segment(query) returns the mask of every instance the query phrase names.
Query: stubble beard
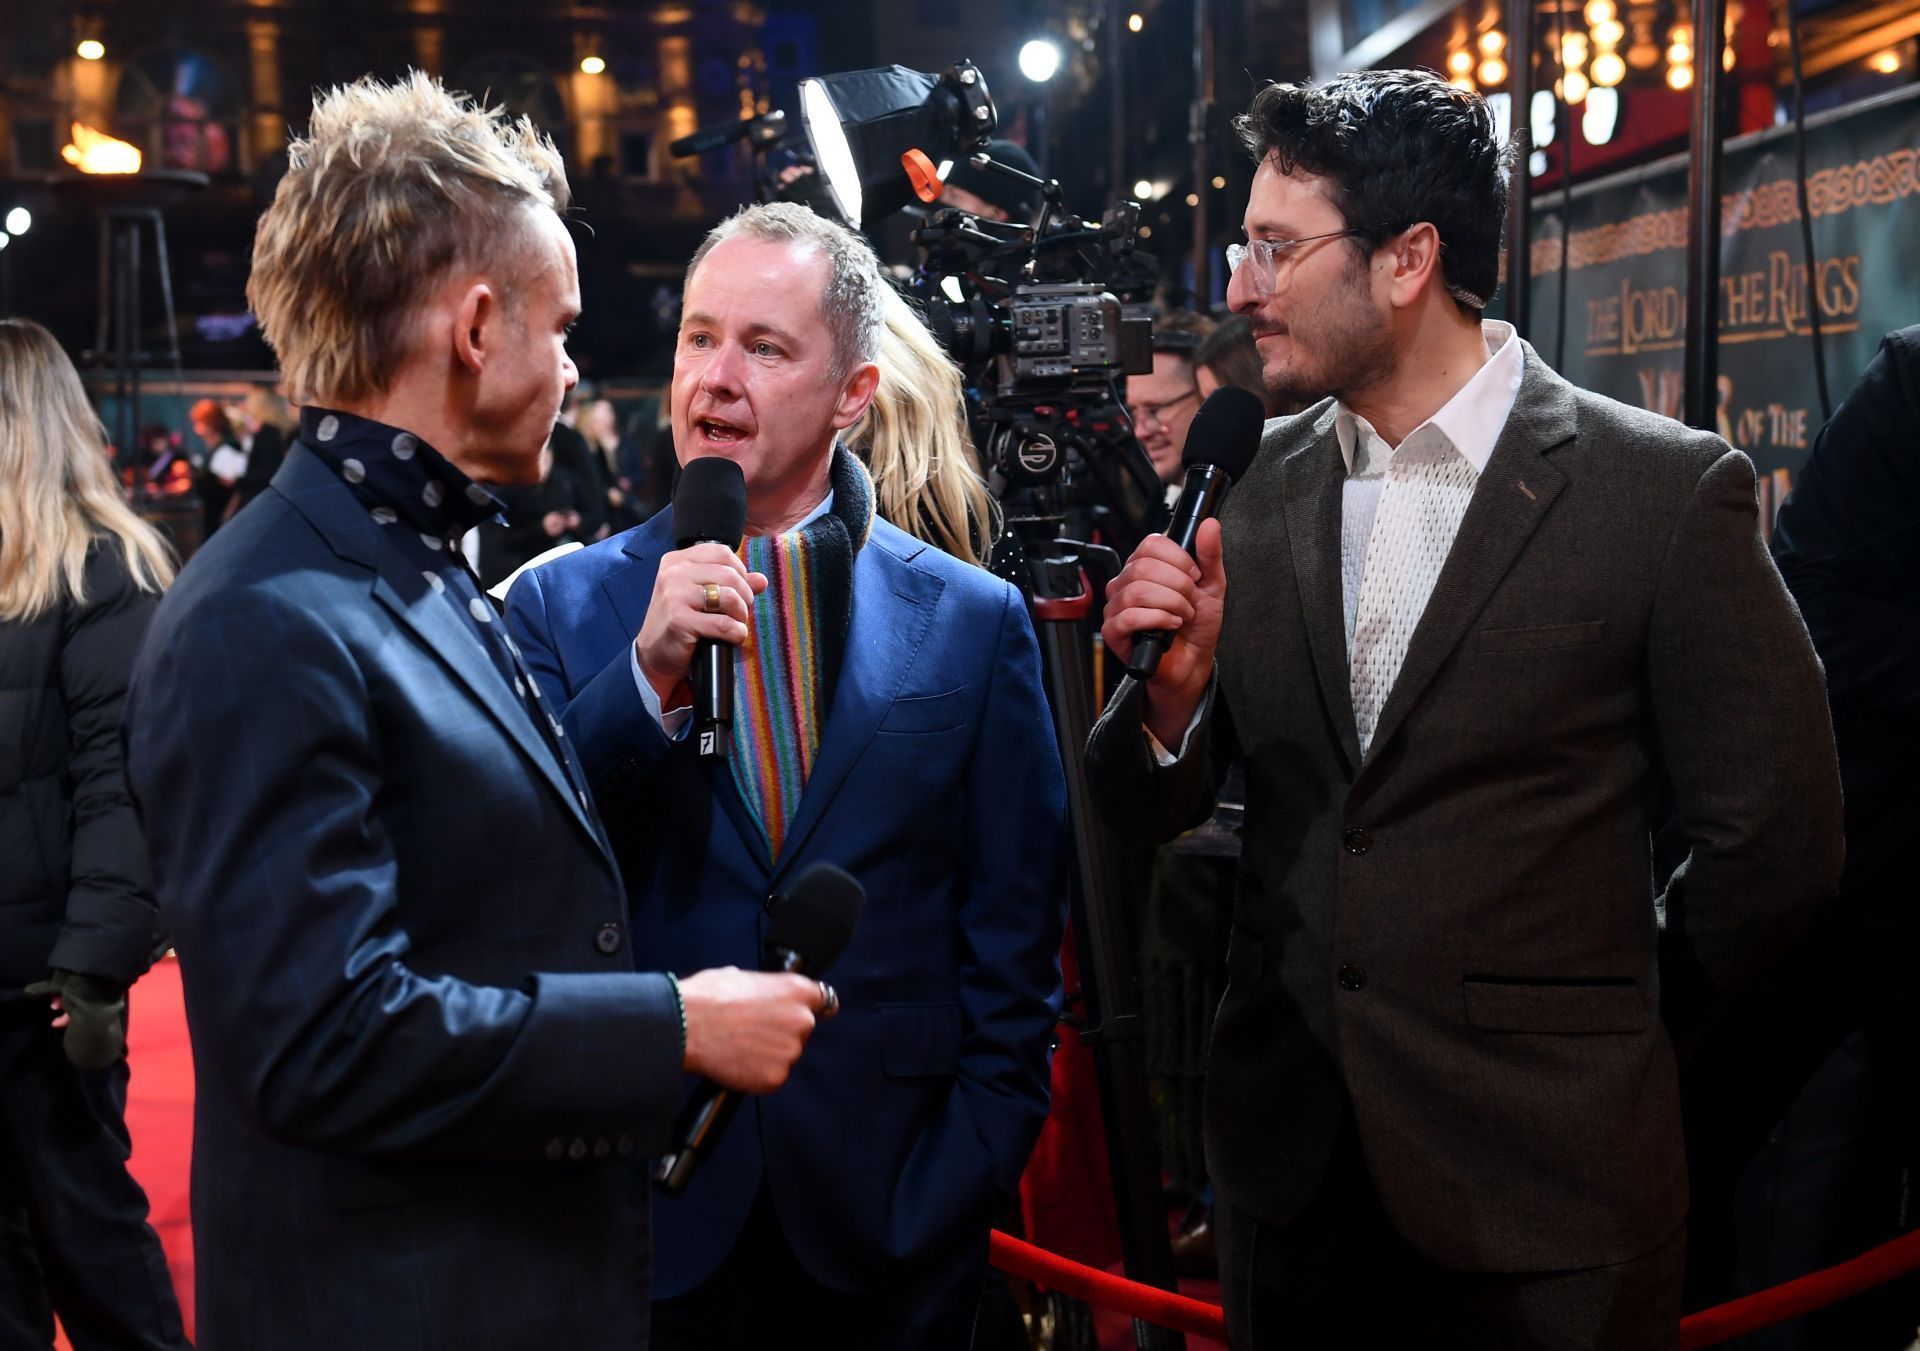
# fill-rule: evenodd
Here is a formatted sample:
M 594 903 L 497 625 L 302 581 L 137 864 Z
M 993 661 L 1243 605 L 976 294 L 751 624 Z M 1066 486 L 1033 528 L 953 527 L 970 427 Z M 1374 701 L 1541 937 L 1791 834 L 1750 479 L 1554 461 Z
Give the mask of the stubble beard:
M 1288 367 L 1275 371 L 1262 366 L 1263 383 L 1270 397 L 1284 406 L 1304 407 L 1330 396 L 1343 398 L 1389 379 L 1397 364 L 1388 317 L 1374 310 L 1364 284 L 1365 268 L 1357 269 L 1357 279 L 1363 283 L 1329 297 L 1303 318 L 1304 324 L 1289 324 L 1294 359 Z M 1311 366 L 1302 364 L 1303 357 L 1312 362 Z

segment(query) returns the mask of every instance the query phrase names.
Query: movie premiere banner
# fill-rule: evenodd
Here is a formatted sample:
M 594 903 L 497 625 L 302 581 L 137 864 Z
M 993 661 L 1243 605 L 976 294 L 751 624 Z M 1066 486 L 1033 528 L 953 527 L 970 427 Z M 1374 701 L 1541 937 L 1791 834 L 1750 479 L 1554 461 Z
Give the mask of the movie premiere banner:
M 1728 143 L 1723 168 L 1721 273 L 1716 317 L 1719 325 L 1719 432 L 1753 459 L 1762 477 L 1764 521 L 1790 486 L 1822 423 L 1810 331 L 1811 305 L 1818 304 L 1832 402 L 1839 405 L 1890 330 L 1920 322 L 1920 91 L 1903 91 L 1809 119 L 1806 132 L 1807 182 L 1815 258 L 1811 279 L 1802 238 L 1791 127 L 1776 128 Z M 1682 407 L 1682 354 L 1686 317 L 1686 162 L 1677 156 L 1573 190 L 1565 285 L 1567 325 L 1561 338 L 1560 280 L 1565 231 L 1559 192 L 1535 199 L 1531 253 L 1533 346 L 1552 363 L 1557 343 L 1565 342 L 1559 369 L 1577 385 L 1678 418 Z

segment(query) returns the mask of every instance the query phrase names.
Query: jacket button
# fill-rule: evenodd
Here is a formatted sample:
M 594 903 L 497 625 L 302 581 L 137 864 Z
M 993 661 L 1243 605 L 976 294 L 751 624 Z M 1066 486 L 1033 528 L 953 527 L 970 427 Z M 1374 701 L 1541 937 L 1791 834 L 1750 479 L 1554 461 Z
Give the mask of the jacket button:
M 620 926 L 612 921 L 600 926 L 595 935 L 594 944 L 597 951 L 604 955 L 613 955 L 621 949 L 623 940 Z
M 777 893 L 769 893 L 763 900 L 762 905 L 765 912 L 769 914 L 773 913 L 777 905 L 779 897 Z
M 1351 991 L 1360 991 L 1367 983 L 1367 972 L 1360 966 L 1350 963 L 1341 965 L 1338 972 L 1338 981 L 1342 988 Z
M 1371 834 L 1364 829 L 1354 828 L 1346 831 L 1343 837 L 1343 845 L 1349 853 L 1356 855 L 1364 855 L 1371 849 Z

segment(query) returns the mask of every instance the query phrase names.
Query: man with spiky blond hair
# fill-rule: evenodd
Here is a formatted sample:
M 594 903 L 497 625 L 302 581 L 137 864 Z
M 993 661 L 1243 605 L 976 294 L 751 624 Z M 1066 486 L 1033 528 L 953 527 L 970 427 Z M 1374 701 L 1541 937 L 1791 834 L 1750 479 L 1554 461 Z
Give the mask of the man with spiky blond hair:
M 303 411 L 299 437 L 269 489 L 195 558 L 158 612 L 127 703 L 129 778 L 148 835 L 161 906 L 179 951 L 198 1075 L 192 1188 L 201 1348 L 644 1348 L 648 1337 L 647 1155 L 667 1145 L 684 1071 L 751 1093 L 779 1085 L 829 998 L 815 981 L 727 969 L 674 977 L 637 971 L 618 870 L 574 754 L 461 558 L 458 535 L 500 509 L 489 487 L 532 480 L 563 393 L 577 378 L 564 341 L 580 306 L 562 163 L 546 138 L 417 74 L 392 84 L 364 81 L 323 94 L 258 231 L 249 296 Z

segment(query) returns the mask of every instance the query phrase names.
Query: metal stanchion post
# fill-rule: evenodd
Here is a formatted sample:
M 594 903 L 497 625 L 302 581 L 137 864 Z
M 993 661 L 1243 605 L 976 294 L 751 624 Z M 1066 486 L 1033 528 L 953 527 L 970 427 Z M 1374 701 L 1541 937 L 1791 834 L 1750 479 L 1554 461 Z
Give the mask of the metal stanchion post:
M 1683 364 L 1683 416 L 1688 425 L 1705 430 L 1718 429 L 1717 359 L 1721 229 L 1721 172 L 1723 156 L 1720 98 L 1726 0 L 1693 0 L 1693 71 L 1688 176 L 1688 249 Z

